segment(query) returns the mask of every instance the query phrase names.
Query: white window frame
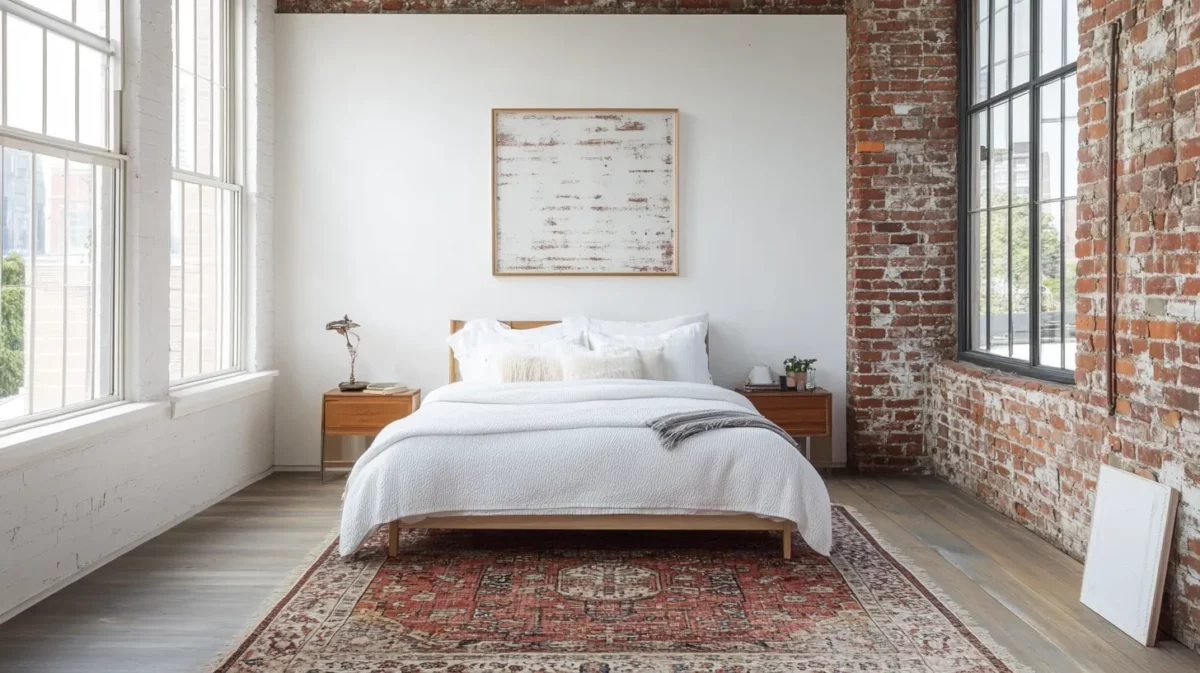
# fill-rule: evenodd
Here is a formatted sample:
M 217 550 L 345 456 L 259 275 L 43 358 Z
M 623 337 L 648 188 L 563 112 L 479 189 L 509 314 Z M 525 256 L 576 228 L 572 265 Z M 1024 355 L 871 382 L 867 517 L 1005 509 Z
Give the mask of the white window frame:
M 223 5 L 226 31 L 222 61 L 224 67 L 226 108 L 223 139 L 225 148 L 221 172 L 225 179 L 179 168 L 178 120 L 179 96 L 177 54 L 172 59 L 172 131 L 171 152 L 172 180 L 230 191 L 234 195 L 233 222 L 230 228 L 229 246 L 232 274 L 230 296 L 233 306 L 229 309 L 232 364 L 222 369 L 173 379 L 168 369 L 169 386 L 171 390 L 184 389 L 241 373 L 246 371 L 246 288 L 247 268 L 245 236 L 246 208 L 244 188 L 245 161 L 242 146 L 244 119 L 242 78 L 245 48 L 242 18 L 246 5 L 239 0 L 213 0 Z M 178 23 L 179 0 L 172 0 L 172 49 L 178 42 Z M 198 117 L 196 109 L 198 98 L 193 92 L 193 123 Z M 195 164 L 198 140 L 193 133 L 193 164 Z M 193 48 L 197 49 L 198 40 L 193 40 Z M 193 1 L 193 13 L 198 11 Z M 193 64 L 198 60 L 193 53 Z
M 109 395 L 62 407 L 24 415 L 0 423 L 0 434 L 39 426 L 122 404 L 124 400 L 124 363 L 122 358 L 124 338 L 123 278 L 124 274 L 124 193 L 127 156 L 111 150 L 7 126 L 8 66 L 6 61 L 0 71 L 0 90 L 3 94 L 0 109 L 0 141 L 4 146 L 56 157 L 110 167 L 114 170 L 113 204 L 111 213 L 96 213 L 97 217 L 112 216 L 112 291 L 111 368 L 112 387 Z M 36 26 L 72 40 L 108 56 L 107 94 L 109 98 L 105 128 L 113 148 L 121 147 L 119 93 L 121 89 L 122 43 L 117 39 L 108 39 L 85 30 L 71 22 L 17 0 L 0 0 L 0 48 L 7 48 L 8 15 L 15 16 Z M 112 6 L 120 0 L 109 0 L 107 23 L 110 33 L 113 25 L 120 25 L 120 7 L 115 18 Z M 43 60 L 43 130 L 47 120 L 45 64 Z M 79 119 L 79 101 L 76 95 L 76 125 Z M 79 88 L 79 71 L 76 67 L 76 92 Z M 106 290 L 98 286 L 94 291 L 99 293 Z

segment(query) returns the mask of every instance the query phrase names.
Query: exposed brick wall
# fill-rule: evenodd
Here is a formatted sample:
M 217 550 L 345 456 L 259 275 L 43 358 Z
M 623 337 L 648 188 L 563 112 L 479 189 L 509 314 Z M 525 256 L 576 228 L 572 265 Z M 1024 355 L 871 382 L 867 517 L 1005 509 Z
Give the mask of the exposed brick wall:
M 598 14 L 839 14 L 844 13 L 845 0 L 278 0 L 278 13 L 435 13 L 458 14 L 563 13 Z
M 1200 649 L 1200 322 L 1197 308 L 1200 300 L 1200 202 L 1197 198 L 1200 137 L 1197 113 L 1200 80 L 1200 1 L 1119 0 L 1081 4 L 1079 199 L 1078 238 L 1078 331 L 1077 386 L 1058 386 L 996 375 L 974 367 L 948 363 L 934 367 L 925 409 L 927 439 L 935 472 L 966 488 L 1081 560 L 1085 552 L 1099 464 L 1111 463 L 1152 476 L 1182 492 L 1169 570 L 1162 626 L 1192 649 Z M 1120 41 L 1117 330 L 1116 341 L 1119 400 L 1115 417 L 1107 417 L 1104 330 L 1108 168 L 1108 23 L 1121 15 L 1126 21 Z
M 954 0 L 853 0 L 847 5 L 849 54 L 848 297 L 848 401 L 850 409 L 849 456 L 858 469 L 877 471 L 927 471 L 919 409 L 931 363 L 953 356 L 955 315 L 957 84 L 956 6 Z

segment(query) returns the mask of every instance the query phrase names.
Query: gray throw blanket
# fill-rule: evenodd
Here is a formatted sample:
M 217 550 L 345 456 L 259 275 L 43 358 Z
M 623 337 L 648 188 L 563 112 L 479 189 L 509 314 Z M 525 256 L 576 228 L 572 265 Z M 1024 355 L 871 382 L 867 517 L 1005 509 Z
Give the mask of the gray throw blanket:
M 786 439 L 793 447 L 797 446 L 795 440 L 777 425 L 759 414 L 749 412 L 725 410 L 708 410 L 669 414 L 649 422 L 646 425 L 654 431 L 663 447 L 669 450 L 677 448 L 682 441 L 697 434 L 721 428 L 759 428 L 769 430 Z

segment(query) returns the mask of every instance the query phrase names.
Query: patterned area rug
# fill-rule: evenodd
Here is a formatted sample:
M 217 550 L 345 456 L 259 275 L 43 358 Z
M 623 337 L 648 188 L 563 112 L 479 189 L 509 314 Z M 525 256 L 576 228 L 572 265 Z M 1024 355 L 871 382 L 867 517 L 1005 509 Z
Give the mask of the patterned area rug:
M 585 532 L 411 531 L 402 536 L 400 558 L 386 560 L 386 534 L 381 530 L 359 553 L 344 561 L 331 544 L 285 595 L 215 669 L 218 673 L 453 672 L 687 673 L 692 671 L 978 673 L 1027 671 L 964 618 L 848 508 L 834 506 L 834 558 L 825 559 L 799 544 L 792 561 L 782 560 L 778 536 L 763 532 Z

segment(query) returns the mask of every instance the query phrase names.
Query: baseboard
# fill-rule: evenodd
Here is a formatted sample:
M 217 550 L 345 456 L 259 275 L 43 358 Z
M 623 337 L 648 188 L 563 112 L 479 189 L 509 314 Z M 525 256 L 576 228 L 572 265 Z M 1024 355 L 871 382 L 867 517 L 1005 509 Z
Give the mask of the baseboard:
M 319 466 L 306 465 L 277 465 L 272 469 L 276 472 L 319 472 Z
M 143 535 L 131 542 L 108 554 L 85 568 L 45 589 L 6 611 L 0 614 L 0 625 L 48 597 L 135 548 L 161 534 L 248 486 L 272 474 L 277 469 L 273 467 L 243 480 L 236 485 L 203 503 L 190 508 L 187 512 Z

